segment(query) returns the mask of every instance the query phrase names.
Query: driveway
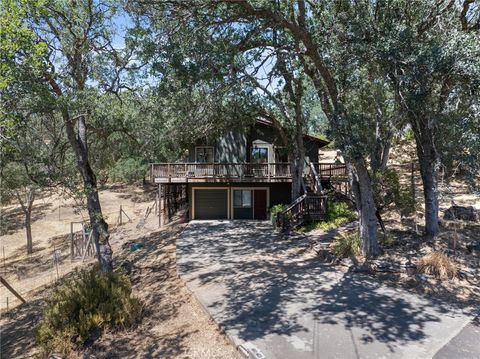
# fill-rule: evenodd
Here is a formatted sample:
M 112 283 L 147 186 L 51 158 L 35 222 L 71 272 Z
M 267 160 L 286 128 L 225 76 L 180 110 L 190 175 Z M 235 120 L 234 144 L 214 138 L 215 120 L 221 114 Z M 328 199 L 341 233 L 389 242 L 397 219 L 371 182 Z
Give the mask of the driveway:
M 333 267 L 322 265 L 310 250 L 310 242 L 305 239 L 282 240 L 267 222 L 237 221 L 192 221 L 177 241 L 177 270 L 199 301 L 237 346 L 253 358 L 431 358 L 441 352 L 453 358 L 464 349 L 456 347 L 479 327 L 471 325 L 467 310 L 434 298 L 419 297 L 403 290 L 380 284 L 371 277 L 357 273 L 344 273 Z M 479 358 L 480 346 L 474 334 L 469 352 L 462 352 L 461 358 Z

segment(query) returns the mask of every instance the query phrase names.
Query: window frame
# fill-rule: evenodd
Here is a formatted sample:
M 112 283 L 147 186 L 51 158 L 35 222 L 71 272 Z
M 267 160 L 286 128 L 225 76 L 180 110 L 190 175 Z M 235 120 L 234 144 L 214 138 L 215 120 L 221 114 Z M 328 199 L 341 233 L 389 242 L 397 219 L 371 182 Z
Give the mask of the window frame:
M 232 193 L 233 199 L 233 208 L 253 208 L 253 190 L 247 189 L 233 189 L 233 195 Z M 237 205 L 235 195 L 236 190 L 237 191 L 241 192 L 241 205 Z M 245 192 L 249 192 L 250 195 L 249 204 L 247 205 L 244 204 L 244 197 L 243 193 Z
M 253 145 L 251 149 L 250 155 L 252 163 L 261 164 L 269 163 L 269 155 L 270 155 L 269 151 L 269 147 L 265 145 Z M 265 150 L 266 155 L 265 162 L 259 161 L 260 158 L 255 159 L 254 156 L 254 151 L 257 150 Z

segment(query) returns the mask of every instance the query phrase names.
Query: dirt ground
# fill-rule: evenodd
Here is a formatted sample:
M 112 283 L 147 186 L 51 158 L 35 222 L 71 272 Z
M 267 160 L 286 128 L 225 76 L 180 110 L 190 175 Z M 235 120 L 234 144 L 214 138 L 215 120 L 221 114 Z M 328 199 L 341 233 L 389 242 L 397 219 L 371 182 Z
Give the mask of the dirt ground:
M 114 227 L 116 218 L 111 218 L 111 243 L 117 266 L 127 260 L 134 266 L 131 275 L 133 294 L 142 299 L 144 306 L 144 315 L 138 327 L 114 333 L 105 332 L 88 347 L 82 349 L 79 355 L 85 353 L 91 358 L 144 358 L 148 357 L 185 358 L 236 358 L 236 350 L 220 332 L 180 280 L 176 273 L 175 242 L 177 233 L 183 229 L 182 223 L 158 230 L 158 218 L 153 213 L 143 222 L 146 209 L 153 204 L 154 192 L 134 187 L 114 187 L 102 191 L 103 207 L 108 211 L 122 206 L 133 221 Z M 59 276 L 67 275 L 75 267 L 86 266 L 95 261 L 92 257 L 84 262 L 79 259 L 71 261 L 69 254 L 68 236 L 60 233 L 63 227 L 55 229 L 53 222 L 59 218 L 53 213 L 47 212 L 33 224 L 37 234 L 43 229 L 54 238 L 36 237 L 36 252 L 30 257 L 24 255 L 23 233 L 16 233 L 17 240 L 13 240 L 15 233 L 11 233 L 2 244 L 9 248 L 6 258 L 7 280 L 28 300 L 26 305 L 18 305 L 2 286 L 1 298 L 10 297 L 9 312 L 4 309 L 0 319 L 1 337 L 1 358 L 25 358 L 38 357 L 38 351 L 35 347 L 34 329 L 40 318 L 43 301 L 51 286 L 55 285 L 56 270 L 52 265 L 54 248 L 62 253 L 59 268 Z M 144 247 L 132 253 L 129 246 L 133 242 L 142 242 Z M 76 219 L 72 210 L 69 220 Z
M 3 221 L 9 223 L 9 230 L 0 237 L 0 273 L 26 300 L 36 288 L 53 283 L 60 277 L 77 267 L 83 265 L 81 258 L 71 259 L 70 254 L 70 222 L 84 222 L 87 218 L 86 210 L 80 210 L 73 199 L 65 199 L 56 194 L 40 196 L 34 203 L 32 214 L 33 219 L 32 224 L 33 245 L 34 253 L 28 257 L 26 253 L 26 246 L 25 231 L 23 227 L 23 214 L 16 204 L 2 207 Z M 101 190 L 100 196 L 103 211 L 110 228 L 115 228 L 119 223 L 120 204 L 126 214 L 122 214 L 122 223 L 137 224 L 144 215 L 147 208 L 153 206 L 156 194 L 154 188 L 130 186 L 120 186 L 112 185 Z M 0 311 L 7 310 L 7 302 L 10 310 L 21 302 L 0 285 Z M 81 229 L 81 223 L 75 223 L 73 228 L 76 232 Z M 92 258 L 86 257 L 84 262 L 89 263 Z M 129 216 L 132 222 L 127 222 Z
M 427 241 L 422 234 L 424 229 L 423 205 L 419 206 L 414 216 L 402 218 L 399 213 L 393 210 L 387 210 L 382 215 L 386 229 L 386 237 L 379 229 L 378 236 L 383 253 L 373 261 L 366 261 L 360 256 L 352 260 L 330 257 L 321 259 L 340 266 L 344 266 L 346 270 L 352 270 L 354 264 L 364 263 L 380 281 L 388 281 L 390 285 L 394 284 L 419 294 L 439 296 L 457 303 L 476 306 L 480 305 L 480 253 L 471 251 L 467 248 L 472 245 L 480 245 L 480 223 L 461 220 L 443 220 L 443 212 L 454 203 L 461 206 L 471 206 L 480 210 L 480 196 L 471 192 L 466 184 L 456 180 L 442 187 L 440 198 L 440 232 L 434 239 Z M 457 277 L 449 279 L 441 279 L 431 275 L 425 275 L 418 272 L 407 273 L 402 269 L 407 265 L 417 265 L 421 258 L 434 252 L 439 252 L 445 254 L 458 271 Z M 357 233 L 357 223 L 353 222 L 339 228 L 327 231 L 320 229 L 305 233 L 313 238 L 314 242 L 321 238 L 323 242 L 331 242 L 340 236 Z M 417 196 L 417 200 L 421 205 L 423 201 L 423 194 L 420 187 Z M 317 255 L 317 250 L 313 248 L 313 254 Z M 386 268 L 378 268 L 379 265 Z

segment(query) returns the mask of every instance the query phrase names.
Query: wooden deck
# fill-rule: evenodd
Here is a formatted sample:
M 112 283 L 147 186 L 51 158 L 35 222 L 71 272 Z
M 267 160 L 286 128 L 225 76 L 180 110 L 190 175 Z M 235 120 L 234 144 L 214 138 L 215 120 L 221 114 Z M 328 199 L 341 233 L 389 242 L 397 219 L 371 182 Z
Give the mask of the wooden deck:
M 290 163 L 184 163 L 155 163 L 151 165 L 151 177 L 152 183 L 179 183 L 202 182 L 291 182 L 292 178 L 290 168 Z M 313 164 L 319 175 L 321 180 L 346 179 L 346 166 L 343 164 L 337 164 L 315 163 Z

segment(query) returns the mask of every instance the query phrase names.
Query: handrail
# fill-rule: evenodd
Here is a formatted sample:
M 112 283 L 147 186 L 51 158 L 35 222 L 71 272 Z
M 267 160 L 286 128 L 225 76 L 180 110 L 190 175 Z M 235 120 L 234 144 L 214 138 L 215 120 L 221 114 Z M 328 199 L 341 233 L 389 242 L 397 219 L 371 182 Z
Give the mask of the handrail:
M 289 211 L 295 206 L 299 203 L 303 201 L 307 196 L 307 194 L 303 194 L 303 195 L 299 197 L 295 200 L 288 206 L 280 212 L 278 212 L 283 214 Z
M 305 194 L 299 197 L 283 210 L 277 214 L 277 225 L 284 231 L 288 230 L 303 223 L 308 220 L 319 220 L 325 217 L 327 208 L 327 203 L 328 197 L 324 195 L 321 196 L 317 195 L 309 195 Z

